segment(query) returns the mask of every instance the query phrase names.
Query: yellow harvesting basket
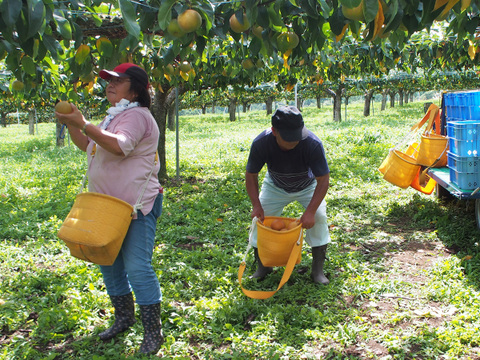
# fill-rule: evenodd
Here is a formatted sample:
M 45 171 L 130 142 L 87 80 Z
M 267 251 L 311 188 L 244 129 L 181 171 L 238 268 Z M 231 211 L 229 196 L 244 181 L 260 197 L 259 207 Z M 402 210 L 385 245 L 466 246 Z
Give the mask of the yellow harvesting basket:
M 283 217 L 273 217 L 265 216 L 263 223 L 259 220 L 257 222 L 257 246 L 260 259 L 263 265 L 268 267 L 279 266 L 286 266 L 294 245 L 299 239 L 303 243 L 303 235 L 301 223 L 289 230 L 283 231 L 279 231 L 271 229 L 270 226 L 273 221 L 277 219 L 281 219 L 288 223 L 295 221 L 297 221 L 297 219 Z M 297 259 L 296 264 L 299 264 L 301 260 L 301 252 L 300 252 Z
M 449 147 L 448 138 L 444 136 L 435 134 L 431 134 L 427 135 L 422 135 L 420 145 L 418 151 L 417 162 L 419 165 L 426 166 L 442 167 L 447 165 L 447 151 Z
M 404 189 L 408 188 L 417 174 L 420 167 L 417 163 L 416 159 L 398 150 L 392 149 L 389 154 L 382 163 L 379 170 L 384 176 L 385 180 Z
M 108 195 L 92 192 L 87 192 L 78 194 L 72 208 L 58 232 L 58 237 L 65 242 L 69 249 L 72 256 L 101 265 L 112 265 L 117 257 L 132 219 L 133 210 L 133 206 L 122 200 Z

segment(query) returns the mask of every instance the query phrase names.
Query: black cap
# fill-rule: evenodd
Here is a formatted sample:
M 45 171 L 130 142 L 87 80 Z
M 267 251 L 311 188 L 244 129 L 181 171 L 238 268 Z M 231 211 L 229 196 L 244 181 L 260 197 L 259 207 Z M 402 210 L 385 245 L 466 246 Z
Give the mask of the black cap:
M 306 138 L 308 135 L 308 131 L 304 125 L 303 117 L 299 110 L 293 106 L 280 106 L 275 112 L 272 117 L 272 125 L 279 133 L 282 139 L 286 141 L 291 142 L 299 141 Z

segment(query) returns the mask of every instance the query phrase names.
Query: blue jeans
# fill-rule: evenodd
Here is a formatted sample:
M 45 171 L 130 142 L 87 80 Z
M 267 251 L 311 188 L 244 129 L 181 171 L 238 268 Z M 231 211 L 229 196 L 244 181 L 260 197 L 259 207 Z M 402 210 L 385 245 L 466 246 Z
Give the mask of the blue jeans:
M 280 188 L 275 185 L 267 172 L 264 179 L 259 197 L 260 202 L 264 211 L 264 216 L 281 216 L 283 210 L 285 206 L 292 202 L 297 201 L 306 209 L 311 200 L 316 186 L 316 182 L 300 192 L 289 193 Z M 324 199 L 315 213 L 315 225 L 311 228 L 306 230 L 305 241 L 312 247 L 316 247 L 328 244 L 331 241 L 328 227 L 326 211 L 326 203 Z M 250 244 L 257 248 L 257 239 L 256 222 L 251 235 Z
M 160 303 L 162 299 L 162 295 L 158 278 L 155 271 L 152 266 L 152 259 L 155 239 L 157 219 L 161 215 L 163 203 L 163 194 L 159 192 L 151 212 L 144 216 L 140 210 L 137 213 L 137 219 L 132 220 L 118 256 L 112 266 L 100 266 L 100 267 L 109 296 L 122 296 L 134 291 L 137 304 L 142 305 L 150 305 Z

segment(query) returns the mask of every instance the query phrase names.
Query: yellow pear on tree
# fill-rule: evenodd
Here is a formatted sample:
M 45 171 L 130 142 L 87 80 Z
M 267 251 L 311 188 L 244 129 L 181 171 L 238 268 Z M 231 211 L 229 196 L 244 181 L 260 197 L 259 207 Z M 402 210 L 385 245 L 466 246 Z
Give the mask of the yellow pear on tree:
M 278 50 L 282 52 L 283 53 L 287 51 L 288 50 L 294 49 L 299 43 L 299 38 L 294 32 L 290 31 L 289 32 L 285 32 L 278 35 L 277 40 L 277 44 Z
M 170 75 L 171 76 L 175 74 L 175 72 L 174 68 L 172 64 L 167 64 L 169 65 L 166 65 L 164 69 L 166 74 Z
M 186 11 L 179 15 L 177 19 L 179 27 L 186 33 L 189 33 L 195 31 L 201 27 L 202 23 L 202 18 L 200 14 L 195 10 L 191 9 L 187 9 Z
M 12 89 L 15 91 L 20 91 L 24 89 L 24 84 L 23 82 L 18 80 L 14 80 L 12 84 Z
M 188 72 L 192 69 L 191 64 L 187 61 L 183 61 L 180 65 L 180 67 L 179 67 L 182 72 L 186 73 Z
M 243 32 L 249 29 L 250 28 L 250 24 L 247 18 L 245 13 L 243 13 L 243 24 L 238 20 L 235 14 L 234 14 L 230 17 L 229 22 L 231 28 L 233 32 L 239 33 Z
M 262 33 L 264 29 L 262 28 L 264 27 L 258 26 L 253 26 L 252 28 L 252 32 L 254 35 L 255 36 L 261 39 L 262 39 Z
M 177 38 L 181 37 L 186 34 L 185 33 L 185 32 L 180 26 L 177 19 L 172 19 L 168 25 L 167 28 L 168 33 Z
M 247 70 L 252 69 L 254 66 L 254 64 L 252 60 L 250 59 L 244 59 L 242 62 L 242 67 Z
M 161 77 L 163 73 L 161 69 L 158 68 L 154 68 L 152 71 L 152 76 L 156 78 L 157 78 Z

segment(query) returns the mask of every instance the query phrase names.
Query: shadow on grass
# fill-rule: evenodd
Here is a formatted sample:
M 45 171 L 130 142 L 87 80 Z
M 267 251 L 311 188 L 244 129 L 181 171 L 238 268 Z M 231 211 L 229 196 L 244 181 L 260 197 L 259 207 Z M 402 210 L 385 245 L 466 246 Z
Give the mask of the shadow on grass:
M 397 233 L 401 232 L 407 234 L 413 230 L 435 231 L 439 239 L 445 247 L 448 252 L 462 259 L 464 271 L 469 281 L 477 290 L 480 289 L 480 232 L 476 225 L 475 214 L 475 205 L 473 200 L 462 200 L 450 199 L 446 201 L 418 196 L 414 196 L 411 202 L 404 205 L 397 205 L 392 206 L 387 217 L 389 226 L 385 230 L 392 233 Z M 428 247 L 428 243 L 424 245 Z

